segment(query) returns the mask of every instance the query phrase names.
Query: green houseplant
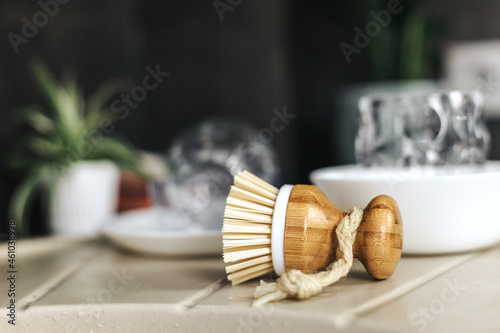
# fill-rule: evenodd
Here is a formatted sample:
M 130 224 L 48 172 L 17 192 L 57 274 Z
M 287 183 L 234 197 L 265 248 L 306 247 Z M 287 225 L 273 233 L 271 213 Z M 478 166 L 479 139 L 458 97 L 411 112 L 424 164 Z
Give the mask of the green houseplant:
M 346 27 L 356 27 L 364 33 L 367 44 L 363 49 L 358 49 L 354 56 L 361 58 L 360 64 L 364 65 L 370 81 L 413 80 L 431 78 L 439 62 L 440 41 L 446 29 L 442 19 L 432 14 L 429 10 L 429 0 L 419 0 L 402 2 L 389 0 L 372 0 L 352 1 L 342 0 L 331 3 L 330 9 L 336 19 Z M 376 31 L 370 33 L 370 28 L 376 27 Z M 389 8 L 394 9 L 391 15 Z
M 107 104 L 113 95 L 124 88 L 124 80 L 111 80 L 104 83 L 86 99 L 76 80 L 74 72 L 67 71 L 60 80 L 56 79 L 45 63 L 37 59 L 31 65 L 34 81 L 48 105 L 48 111 L 37 105 L 30 105 L 20 109 L 21 119 L 32 128 L 30 135 L 22 139 L 16 152 L 9 160 L 13 169 L 23 172 L 24 177 L 11 198 L 10 215 L 19 222 L 21 232 L 26 230 L 26 223 L 35 193 L 39 188 L 44 191 L 43 197 L 52 225 L 57 218 L 67 220 L 56 223 L 69 223 L 80 218 L 74 214 L 84 215 L 99 208 L 100 202 L 91 203 L 92 197 L 101 194 L 100 200 L 113 202 L 116 198 L 102 198 L 102 191 L 109 197 L 116 191 L 118 179 L 118 167 L 137 170 L 137 160 L 135 151 L 122 139 L 105 135 L 112 132 L 114 117 Z M 66 210 L 74 210 L 71 214 L 61 214 L 58 210 L 64 209 L 63 204 L 71 206 L 71 202 L 80 202 L 76 210 L 69 206 Z M 86 170 L 95 169 L 108 170 L 100 173 L 91 172 L 82 178 L 80 169 Z M 82 190 L 82 186 L 88 186 L 92 191 Z M 80 223 L 98 223 L 86 220 Z M 103 216 L 93 216 L 95 220 Z M 61 233 L 72 233 L 70 230 Z M 109 184 L 108 179 L 114 179 Z M 98 180 L 101 184 L 94 183 Z

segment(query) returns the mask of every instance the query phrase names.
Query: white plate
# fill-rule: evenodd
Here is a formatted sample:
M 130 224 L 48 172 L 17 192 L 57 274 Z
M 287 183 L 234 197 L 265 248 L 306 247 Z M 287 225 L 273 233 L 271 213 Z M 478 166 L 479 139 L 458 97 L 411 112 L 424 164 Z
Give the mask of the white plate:
M 131 251 L 148 254 L 178 256 L 198 256 L 217 255 L 222 253 L 222 235 L 220 230 L 209 231 L 190 229 L 186 230 L 182 230 L 182 218 L 173 211 L 164 209 L 150 209 L 146 210 L 139 210 L 125 213 L 115 216 L 101 231 L 103 236 L 118 246 Z
M 404 232 L 403 253 L 412 254 L 431 254 L 456 252 L 472 250 L 490 246 L 500 241 L 500 212 L 498 205 L 500 194 L 500 161 L 489 161 L 483 166 L 426 167 L 408 169 L 368 168 L 351 165 L 320 169 L 311 173 L 310 178 L 341 210 L 347 210 L 353 206 L 364 206 L 374 197 L 380 194 L 390 195 L 397 201 L 402 215 Z

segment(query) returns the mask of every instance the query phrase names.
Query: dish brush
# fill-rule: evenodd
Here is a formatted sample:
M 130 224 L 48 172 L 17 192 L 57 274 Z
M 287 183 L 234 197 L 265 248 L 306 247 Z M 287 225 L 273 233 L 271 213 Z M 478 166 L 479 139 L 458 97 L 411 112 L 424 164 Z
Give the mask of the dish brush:
M 339 256 L 339 251 L 343 249 L 347 252 L 352 249 L 351 257 L 359 259 L 369 274 L 376 279 L 385 279 L 394 273 L 401 255 L 403 236 L 402 220 L 396 201 L 389 196 L 381 195 L 371 200 L 364 210 L 357 208 L 356 218 L 338 208 L 314 185 L 285 185 L 278 189 L 247 171 L 243 171 L 236 175 L 227 199 L 223 223 L 223 256 L 229 281 L 234 285 L 273 272 L 281 275 L 298 270 L 306 275 L 324 270 Z M 352 233 L 353 238 L 349 241 L 336 234 L 339 224 L 350 217 L 354 220 L 358 220 Z M 339 236 L 342 239 L 339 250 Z

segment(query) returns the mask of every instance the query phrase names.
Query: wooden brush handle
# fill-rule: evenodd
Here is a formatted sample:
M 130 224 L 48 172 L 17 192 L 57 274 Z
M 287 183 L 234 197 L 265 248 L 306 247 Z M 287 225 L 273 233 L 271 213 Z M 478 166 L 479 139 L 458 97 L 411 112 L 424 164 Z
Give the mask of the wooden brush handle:
M 305 273 L 313 273 L 325 269 L 336 257 L 338 242 L 335 229 L 346 213 L 337 208 L 318 187 L 310 185 L 295 185 L 292 190 L 287 207 L 285 227 L 284 252 L 286 270 L 297 269 Z M 361 261 L 370 275 L 377 279 L 384 279 L 393 274 L 401 255 L 403 235 L 401 216 L 396 201 L 389 196 L 381 195 L 374 198 L 365 208 L 362 221 L 358 229 L 353 248 L 354 256 Z

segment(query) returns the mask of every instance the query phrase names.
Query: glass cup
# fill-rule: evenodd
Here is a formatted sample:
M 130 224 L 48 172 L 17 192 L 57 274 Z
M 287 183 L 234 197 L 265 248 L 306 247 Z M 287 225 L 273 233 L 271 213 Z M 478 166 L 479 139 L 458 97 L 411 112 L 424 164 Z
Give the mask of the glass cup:
M 167 154 L 167 163 L 170 168 L 170 174 L 164 185 L 159 191 L 165 193 L 166 197 L 163 201 L 178 212 L 183 219 L 185 228 L 208 230 L 221 229 L 225 202 L 235 175 L 242 170 L 247 170 L 266 181 L 274 185 L 278 185 L 280 175 L 275 152 L 270 145 L 260 140 L 255 129 L 243 123 L 223 119 L 204 122 L 186 130 L 176 138 Z
M 477 92 L 445 91 L 414 94 L 391 94 L 371 95 L 361 98 L 358 104 L 359 112 L 358 132 L 355 143 L 356 157 L 359 164 L 366 166 L 384 166 L 395 167 L 425 165 L 441 165 L 482 164 L 486 161 L 490 140 L 489 133 L 484 123 L 483 114 L 483 97 Z

